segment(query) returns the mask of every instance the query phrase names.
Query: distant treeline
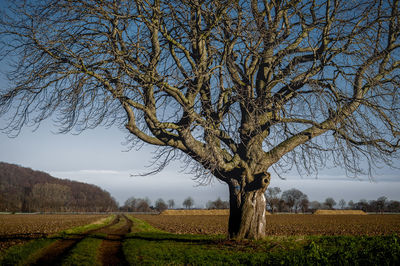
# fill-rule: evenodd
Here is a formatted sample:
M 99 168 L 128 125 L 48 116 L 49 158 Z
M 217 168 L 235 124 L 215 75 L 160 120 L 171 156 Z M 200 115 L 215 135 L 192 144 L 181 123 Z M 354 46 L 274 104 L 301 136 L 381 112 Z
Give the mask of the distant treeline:
M 362 199 L 357 202 L 351 200 L 347 203 L 344 199 L 340 199 L 338 203 L 331 197 L 326 198 L 324 202 L 313 201 L 309 201 L 308 196 L 300 190 L 293 188 L 282 192 L 279 187 L 269 187 L 265 193 L 267 204 L 267 210 L 273 213 L 276 212 L 313 212 L 320 209 L 339 209 L 362 210 L 366 212 L 400 212 L 400 202 L 395 200 L 390 200 L 384 196 L 378 198 L 378 199 L 369 201 Z
M 114 211 L 118 209 L 118 205 L 114 198 L 107 192 L 96 186 L 84 183 L 62 179 L 55 178 L 46 173 L 10 164 L 0 162 L 0 211 L 13 212 L 101 212 Z

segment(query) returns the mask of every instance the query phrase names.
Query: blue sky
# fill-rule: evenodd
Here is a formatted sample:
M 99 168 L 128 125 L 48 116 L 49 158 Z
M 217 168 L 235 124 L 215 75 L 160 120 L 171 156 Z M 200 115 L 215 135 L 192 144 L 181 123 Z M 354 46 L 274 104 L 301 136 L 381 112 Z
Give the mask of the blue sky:
M 182 163 L 174 162 L 160 173 L 154 176 L 138 177 L 130 176 L 152 170 L 147 168 L 150 164 L 154 148 L 150 146 L 145 146 L 139 150 L 133 149 L 129 151 L 124 143 L 128 133 L 115 127 L 107 129 L 103 127 L 85 131 L 78 135 L 68 134 L 54 134 L 57 130 L 50 120 L 42 123 L 38 129 L 25 127 L 16 138 L 10 138 L 0 131 L 0 161 L 16 164 L 49 173 L 55 177 L 75 180 L 97 185 L 108 191 L 122 204 L 129 196 L 140 197 L 149 197 L 152 202 L 161 197 L 165 200 L 174 199 L 178 208 L 188 195 L 194 198 L 196 207 L 204 207 L 209 200 L 214 200 L 219 197 L 228 201 L 228 187 L 216 180 L 207 186 L 199 186 L 193 179 L 193 175 L 185 174 L 182 168 Z M 295 188 L 299 189 L 308 195 L 310 200 L 322 201 L 328 197 L 334 197 L 338 202 L 342 197 L 345 201 L 364 199 L 369 200 L 384 196 L 394 200 L 400 200 L 400 170 L 385 168 L 377 170 L 372 181 L 367 177 L 361 177 L 357 180 L 346 177 L 344 171 L 338 168 L 321 170 L 316 180 L 315 176 L 300 178 L 295 172 L 285 175 L 286 180 L 282 180 L 273 175 L 270 186 L 277 186 L 284 190 Z M 4 118 L 0 117 L 0 129 L 6 125 Z M 6 86 L 6 81 L 0 77 L 0 87 Z M 400 161 L 396 165 L 400 167 Z
M 182 173 L 182 163 L 174 162 L 162 172 L 154 176 L 138 177 L 130 176 L 151 170 L 145 167 L 150 164 L 153 148 L 146 145 L 138 151 L 134 149 L 129 151 L 124 144 L 126 133 L 116 128 L 100 128 L 85 131 L 79 135 L 65 134 L 54 134 L 55 129 L 49 120 L 33 132 L 33 128 L 25 128 L 17 138 L 9 138 L 6 134 L 0 133 L 0 161 L 17 164 L 37 170 L 45 171 L 58 178 L 67 178 L 97 185 L 111 193 L 121 204 L 130 196 L 139 197 L 149 197 L 152 202 L 159 198 L 167 199 L 174 199 L 178 208 L 186 197 L 190 196 L 194 198 L 197 207 L 204 207 L 208 200 L 214 200 L 218 197 L 228 200 L 228 190 L 226 186 L 215 180 L 210 186 L 197 186 L 196 182 L 192 180 L 193 175 Z M 400 200 L 400 175 L 398 170 L 384 168 L 377 171 L 374 180 L 369 180 L 367 176 L 356 180 L 346 177 L 341 169 L 331 169 L 321 170 L 316 180 L 314 176 L 300 178 L 295 173 L 291 173 L 286 176 L 286 180 L 281 180 L 276 176 L 272 177 L 271 186 L 278 186 L 283 190 L 297 188 L 308 194 L 310 200 L 317 200 L 322 201 L 328 197 L 334 197 L 337 201 L 342 198 L 346 200 L 375 199 L 383 195 L 391 199 Z M 0 118 L 0 125 L 4 126 L 5 121 Z
M 162 172 L 154 176 L 140 177 L 131 177 L 131 175 L 150 171 L 145 166 L 149 165 L 154 148 L 145 146 L 138 151 L 134 149 L 127 152 L 127 147 L 123 145 L 127 133 L 117 128 L 106 129 L 101 127 L 85 131 L 79 135 L 65 134 L 53 134 L 58 130 L 52 126 L 51 121 L 46 121 L 34 133 L 32 128 L 24 128 L 17 138 L 10 138 L 0 131 L 0 161 L 17 164 L 37 170 L 45 171 L 58 178 L 66 178 L 97 185 L 108 191 L 122 204 L 129 196 L 140 197 L 148 197 L 154 202 L 157 198 L 174 199 L 178 207 L 186 197 L 193 196 L 197 207 L 204 207 L 207 201 L 220 197 L 225 200 L 229 199 L 227 186 L 216 181 L 207 186 L 197 186 L 196 182 L 192 180 L 193 176 L 182 172 L 182 163 L 174 162 Z M 308 195 L 310 200 L 322 201 L 329 196 L 338 200 L 342 198 L 346 200 L 375 199 L 381 196 L 386 196 L 390 199 L 400 200 L 400 170 L 385 167 L 376 171 L 373 181 L 366 177 L 361 177 L 357 180 L 346 177 L 343 170 L 337 168 L 321 170 L 316 180 L 314 176 L 301 178 L 294 172 L 286 175 L 286 180 L 281 180 L 276 176 L 272 176 L 271 186 L 278 186 L 283 190 L 294 188 L 298 188 Z M 0 75 L 0 89 L 7 85 Z M 5 127 L 5 120 L 0 117 L 0 128 Z M 6 66 L 2 64 L 0 70 L 5 70 Z M 400 161 L 396 165 L 400 167 Z
M 146 146 L 139 151 L 133 150 L 127 152 L 123 143 L 127 134 L 116 128 L 105 129 L 100 127 L 96 129 L 86 131 L 79 135 L 66 134 L 68 135 L 52 134 L 57 131 L 49 121 L 44 123 L 34 133 L 32 128 L 25 128 L 17 138 L 10 138 L 5 134 L 0 132 L 0 161 L 17 164 L 26 167 L 47 172 L 56 177 L 81 181 L 97 185 L 111 193 L 121 204 L 130 196 L 139 197 L 148 197 L 154 202 L 157 198 L 174 199 L 178 207 L 186 197 L 190 196 L 194 198 L 197 207 L 204 207 L 208 200 L 215 200 L 218 196 L 227 201 L 228 197 L 228 191 L 227 186 L 216 181 L 208 186 L 199 187 L 192 179 L 192 175 L 183 173 L 180 162 L 173 163 L 162 172 L 154 176 L 140 177 L 131 177 L 132 174 L 142 173 L 149 170 L 144 167 L 150 163 L 153 148 Z M 400 200 L 400 174 L 399 170 L 384 168 L 377 170 L 372 181 L 367 177 L 361 177 L 357 180 L 347 178 L 340 168 L 320 170 L 317 180 L 314 176 L 301 178 L 294 172 L 286 175 L 286 180 L 281 180 L 276 176 L 272 177 L 271 186 L 279 186 L 282 190 L 297 188 L 308 194 L 310 200 L 317 200 L 322 201 L 329 196 L 338 200 L 342 198 L 346 200 L 375 199 L 381 196 L 386 196 L 390 199 Z M 6 85 L 5 81 L 0 78 L 0 88 Z M 4 127 L 5 121 L 0 118 L 0 128 Z M 4 63 L 0 69 L 5 68 Z M 400 167 L 400 161 L 396 165 Z

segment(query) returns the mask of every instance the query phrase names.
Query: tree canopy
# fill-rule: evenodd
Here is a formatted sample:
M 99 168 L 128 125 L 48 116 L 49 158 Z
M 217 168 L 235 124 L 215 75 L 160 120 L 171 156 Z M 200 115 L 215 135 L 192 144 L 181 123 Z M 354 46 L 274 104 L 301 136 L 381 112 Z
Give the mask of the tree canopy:
M 49 117 L 55 117 L 62 132 L 87 129 L 102 125 L 124 126 L 131 133 L 133 144 L 138 141 L 161 147 L 159 171 L 173 158 L 186 158 L 203 182 L 207 173 L 227 183 L 230 191 L 231 210 L 229 228 L 231 237 L 259 238 L 263 236 L 265 202 L 264 193 L 269 183 L 271 170 L 280 175 L 294 167 L 301 173 L 314 172 L 328 163 L 342 167 L 352 174 L 367 172 L 376 164 L 382 163 L 391 165 L 400 148 L 400 108 L 398 88 L 400 80 L 399 0 L 336 1 L 332 0 L 281 1 L 142 0 L 129 1 L 117 0 L 23 0 L 9 2 L 9 8 L 4 10 L 0 22 L 3 60 L 12 61 L 11 86 L 0 93 L 0 113 L 11 118 L 6 131 L 16 134 L 25 124 L 36 124 Z

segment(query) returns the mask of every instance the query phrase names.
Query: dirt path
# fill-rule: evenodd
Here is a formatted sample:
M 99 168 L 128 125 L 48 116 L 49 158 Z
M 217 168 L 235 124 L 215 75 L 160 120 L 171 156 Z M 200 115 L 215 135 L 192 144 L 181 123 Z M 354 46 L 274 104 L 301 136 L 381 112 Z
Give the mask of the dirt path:
M 99 229 L 91 230 L 82 234 L 70 236 L 68 239 L 61 239 L 44 249 L 40 258 L 30 265 L 59 265 L 62 261 L 75 246 L 79 242 L 89 235 L 96 233 L 102 233 L 107 235 L 106 239 L 103 242 L 100 249 L 101 260 L 104 265 L 123 265 L 127 264 L 122 253 L 122 240 L 124 235 L 130 232 L 130 229 L 133 223 L 124 215 L 119 215 L 109 224 Z
M 106 229 L 101 233 L 106 233 L 107 235 L 106 239 L 102 242 L 99 252 L 100 260 L 103 265 L 128 265 L 125 259 L 122 249 L 122 241 L 127 233 L 129 233 L 132 227 L 132 221 L 124 215 L 120 215 L 119 220 L 120 226 L 112 227 Z
M 77 237 L 79 238 L 57 240 L 59 241 L 52 244 L 44 250 L 40 258 L 30 265 L 56 265 L 60 264 L 63 257 L 84 237 Z

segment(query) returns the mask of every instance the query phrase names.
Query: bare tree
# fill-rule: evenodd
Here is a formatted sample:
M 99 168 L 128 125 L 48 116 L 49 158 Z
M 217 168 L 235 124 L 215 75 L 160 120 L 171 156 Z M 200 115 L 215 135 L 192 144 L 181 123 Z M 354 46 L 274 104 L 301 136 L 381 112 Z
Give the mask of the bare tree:
M 125 202 L 123 207 L 122 207 L 125 211 L 134 212 L 149 212 L 151 211 L 150 206 L 150 200 L 147 198 L 143 198 L 145 199 L 140 198 L 130 197 Z
M 155 204 L 155 208 L 158 212 L 162 212 L 168 209 L 168 206 L 163 199 L 162 200 L 161 198 L 157 200 Z
M 281 189 L 278 187 L 267 188 L 265 195 L 266 193 L 266 201 L 270 208 L 272 213 L 274 213 L 276 210 L 279 204 L 280 199 L 279 194 L 281 193 Z
M 224 201 L 219 197 L 218 196 L 217 200 L 208 202 L 206 207 L 209 209 L 229 209 L 229 203 L 228 201 Z
M 294 188 L 292 188 L 292 189 L 284 191 L 282 194 L 281 198 L 286 202 L 286 204 L 289 208 L 290 212 L 294 211 L 297 213 L 302 204 L 302 203 L 308 207 L 308 196 L 299 190 Z
M 400 203 L 399 201 L 395 201 L 393 200 L 389 202 L 388 203 L 387 207 L 389 212 L 400 212 Z
M 173 199 L 169 199 L 171 200 L 168 200 L 168 208 L 170 209 L 174 208 L 175 204 L 175 201 Z
M 338 204 L 339 204 L 340 208 L 343 209 L 344 209 L 346 205 L 346 201 L 343 199 L 341 199 Z
M 311 201 L 309 204 L 309 208 L 313 210 L 313 211 L 317 210 L 321 208 L 321 203 L 317 201 Z
M 299 206 L 299 207 L 303 213 L 306 213 L 309 209 L 309 203 L 310 203 L 307 195 L 304 195 L 300 201 Z
M 9 74 L 11 86 L 0 94 L 0 114 L 7 114 L 10 123 L 3 129 L 11 134 L 18 133 L 22 126 L 37 124 L 49 117 L 56 118 L 61 132 L 78 131 L 102 125 L 123 125 L 132 137 L 132 145 L 139 141 L 160 147 L 158 155 L 160 171 L 171 159 L 186 158 L 201 182 L 207 183 L 212 176 L 228 184 L 230 195 L 229 235 L 234 238 L 262 238 L 265 234 L 265 196 L 272 170 L 279 176 L 295 166 L 301 174 L 313 173 L 328 163 L 345 168 L 349 174 L 368 173 L 377 164 L 392 164 L 394 158 L 399 158 L 400 134 L 400 115 L 398 86 L 400 82 L 399 0 L 322 1 L 273 1 L 247 0 L 226 1 L 132 0 L 46 0 L 38 1 L 9 1 L 10 7 L 2 13 L 0 24 L 2 58 L 13 68 Z
M 335 200 L 333 198 L 329 197 L 328 199 L 327 197 L 324 203 L 325 206 L 329 209 L 333 209 L 333 205 L 334 206 L 337 204 Z
M 342 198 L 339 202 L 339 205 L 341 209 L 345 209 L 344 208 L 346 205 L 346 201 L 343 199 Z
M 387 204 L 388 200 L 387 197 L 383 196 L 380 197 L 376 200 L 377 206 L 378 211 L 381 213 L 383 213 Z
M 194 205 L 194 201 L 193 198 L 189 197 L 185 199 L 182 204 L 188 209 L 189 209 Z

